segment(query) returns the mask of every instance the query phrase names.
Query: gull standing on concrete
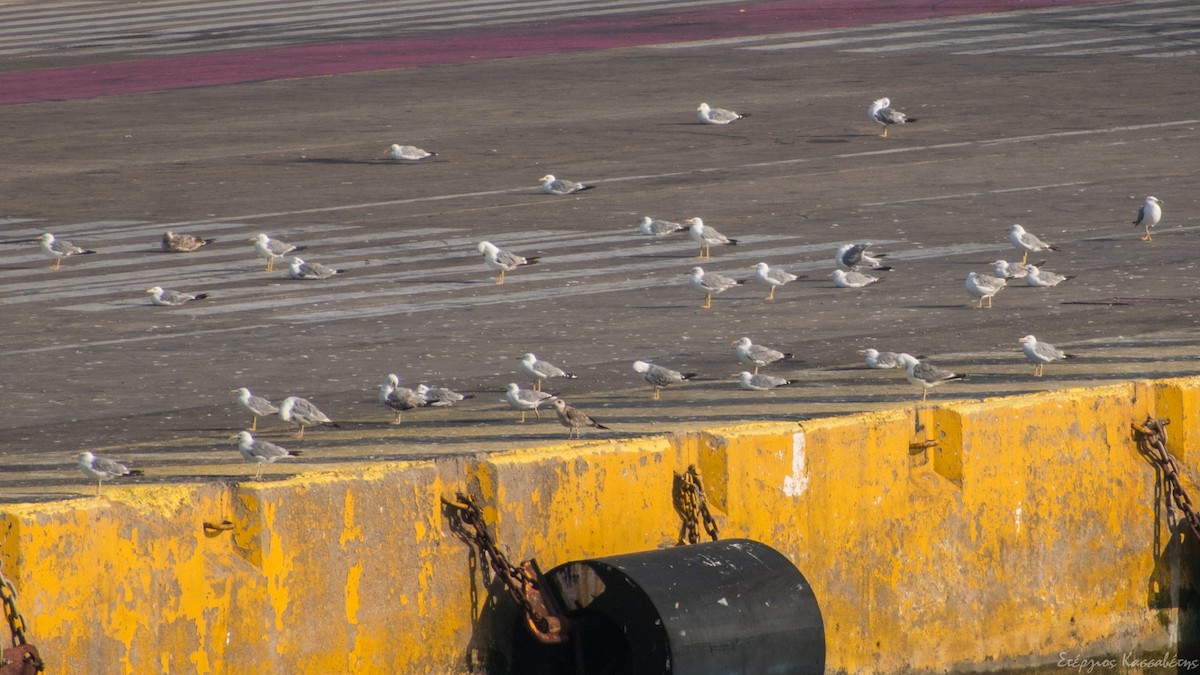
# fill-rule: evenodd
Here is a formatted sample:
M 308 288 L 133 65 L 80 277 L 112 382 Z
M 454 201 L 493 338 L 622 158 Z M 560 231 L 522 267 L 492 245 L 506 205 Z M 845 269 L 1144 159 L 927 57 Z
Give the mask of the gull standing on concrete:
M 881 278 L 868 275 L 855 271 L 849 271 L 838 269 L 832 272 L 831 276 L 835 285 L 840 288 L 844 288 L 859 289 L 874 283 L 881 281 Z
M 1027 274 L 1025 278 L 1027 285 L 1042 288 L 1055 286 L 1064 281 L 1075 278 L 1074 275 L 1063 275 L 1047 271 L 1043 271 L 1035 265 L 1029 265 Z
M 707 309 L 711 308 L 712 295 L 721 293 L 747 281 L 743 279 L 736 279 L 716 273 L 707 273 L 700 267 L 695 267 L 689 272 L 691 284 L 700 291 L 705 293 L 705 300 L 701 308 Z
M 775 289 L 799 278 L 798 276 L 782 270 L 770 268 L 768 264 L 764 262 L 759 262 L 752 268 L 755 270 L 754 277 L 756 280 L 769 286 L 770 290 L 769 295 L 764 299 L 769 300 L 774 300 Z
M 764 374 L 753 374 L 747 371 L 742 371 L 732 377 L 739 379 L 739 387 L 747 390 L 764 391 L 787 385 L 793 384 L 798 381 Z
M 887 351 L 881 352 L 872 348 L 858 351 L 865 356 L 865 363 L 867 367 L 875 369 L 892 369 L 905 366 L 905 362 L 903 358 L 904 354 Z
M 594 188 L 596 186 L 565 179 L 558 179 L 553 174 L 548 174 L 539 179 L 542 191 L 548 194 L 557 195 L 566 195 Z
M 557 398 L 552 394 L 539 391 L 523 390 L 515 383 L 508 383 L 506 390 L 505 399 L 512 408 L 520 411 L 520 422 L 524 424 L 526 411 L 533 411 L 536 417 L 541 418 L 537 408 L 548 400 Z
M 190 301 L 202 300 L 210 296 L 206 293 L 190 294 L 164 289 L 158 285 L 146 290 L 146 293 L 151 295 L 151 304 L 159 306 L 178 306 Z
M 687 228 L 683 223 L 669 221 L 643 216 L 639 223 L 639 231 L 642 235 L 658 237 L 674 233 Z
M 257 464 L 257 469 L 254 479 L 260 481 L 264 466 L 269 463 L 273 463 L 279 459 L 302 455 L 302 451 L 293 451 L 267 441 L 255 439 L 249 431 L 241 431 L 230 439 L 235 441 L 240 453 L 246 460 Z
M 749 114 L 740 114 L 733 111 L 721 108 L 712 108 L 706 103 L 701 103 L 697 109 L 698 119 L 702 124 L 711 125 L 725 125 L 749 116 Z
M 560 398 L 556 398 L 553 403 L 559 420 L 562 425 L 568 427 L 568 439 L 573 436 L 579 439 L 581 427 L 588 426 L 603 430 L 610 430 L 609 428 L 597 422 L 587 414 L 575 407 L 568 404 Z
M 410 145 L 392 144 L 387 149 L 387 155 L 390 159 L 400 161 L 419 161 L 431 157 L 436 156 L 437 152 L 431 152 L 415 146 Z
M 733 343 L 737 346 L 735 352 L 740 361 L 754 366 L 754 374 L 758 374 L 758 369 L 780 360 L 793 359 L 795 354 L 786 353 L 761 345 L 754 344 L 749 337 L 743 337 Z
M 104 480 L 126 476 L 138 476 L 143 475 L 142 470 L 130 470 L 125 465 L 109 459 L 97 456 L 90 452 L 85 451 L 77 455 L 78 466 L 83 473 L 90 478 L 97 481 L 97 499 L 101 496 L 102 484 Z
M 476 247 L 477 251 L 483 255 L 485 264 L 489 267 L 499 271 L 499 276 L 495 284 L 504 284 L 505 273 L 521 266 L 537 264 L 540 257 L 523 257 L 506 250 L 499 248 L 487 241 L 480 241 Z
M 683 222 L 689 226 L 689 236 L 700 245 L 700 251 L 697 258 L 709 258 L 711 245 L 738 245 L 738 240 L 729 238 L 712 227 L 706 226 L 700 217 L 692 217 Z
M 975 272 L 971 272 L 966 276 L 965 287 L 968 293 L 979 300 L 975 308 L 982 309 L 986 298 L 988 309 L 992 308 L 992 300 L 994 296 L 1006 287 L 1006 279 L 994 276 Z
M 1152 241 L 1150 231 L 1161 219 L 1162 212 L 1161 208 L 1162 202 L 1156 197 L 1152 196 L 1148 196 L 1139 210 L 1137 218 L 1133 223 L 1136 227 L 1139 225 L 1145 227 L 1145 236 L 1141 238 L 1144 241 Z
M 415 392 L 425 400 L 427 405 L 431 407 L 447 407 L 466 399 L 474 398 L 474 395 L 465 395 L 454 391 L 448 388 L 435 386 L 431 387 L 423 383 L 418 385 Z
M 399 386 L 399 379 L 394 375 L 388 375 L 388 381 L 381 386 L 379 401 L 397 414 L 392 424 L 401 425 L 403 412 L 430 405 L 429 400 L 413 389 Z
M 849 270 L 857 271 L 864 268 L 881 271 L 891 271 L 892 267 L 884 265 L 881 259 L 887 254 L 871 254 L 867 249 L 873 244 L 869 243 L 851 243 L 839 246 L 835 253 L 835 261 L 839 267 Z
M 215 239 L 207 239 L 197 236 L 189 234 L 176 234 L 171 231 L 166 231 L 161 238 L 161 247 L 164 252 L 193 252 L 206 245 L 213 243 Z
M 306 250 L 307 246 L 295 246 L 276 239 L 272 239 L 266 233 L 261 233 L 249 241 L 254 242 L 254 247 L 259 256 L 267 259 L 266 272 L 273 272 L 275 260 L 290 254 Z
M 660 400 L 660 390 L 667 386 L 680 383 L 697 377 L 698 373 L 684 373 L 640 360 L 633 363 L 633 370 L 641 375 L 644 379 L 654 387 L 652 400 Z
M 928 390 L 951 380 L 963 379 L 963 376 L 922 361 L 908 354 L 901 354 L 900 357 L 906 366 L 905 377 L 912 384 L 922 389 L 922 403 L 926 400 Z
M 319 263 L 313 263 L 307 262 L 298 257 L 293 257 L 290 265 L 288 274 L 289 278 L 301 280 L 323 280 L 344 272 L 344 270 L 332 268 Z
M 870 119 L 875 122 L 883 126 L 882 137 L 887 137 L 888 133 L 888 127 L 894 125 L 917 122 L 918 118 L 910 118 L 904 113 L 896 110 L 891 107 L 890 99 L 886 97 L 875 100 L 871 103 L 868 110 Z
M 1015 247 L 1023 252 L 1022 263 L 1028 263 L 1028 254 L 1032 252 L 1053 251 L 1059 251 L 1057 247 L 1044 242 L 1036 236 L 1027 232 L 1020 224 L 1013 224 L 1009 229 L 1009 240 Z
M 1035 364 L 1034 376 L 1041 377 L 1044 373 L 1044 366 L 1048 363 L 1060 359 L 1075 358 L 1073 354 L 1068 354 L 1048 343 L 1040 342 L 1034 335 L 1027 335 L 1017 341 L 1022 344 L 1022 350 L 1026 357 Z
M 291 396 L 284 399 L 279 407 L 279 416 L 284 421 L 296 424 L 300 427 L 296 439 L 303 439 L 305 427 L 319 424 L 328 427 L 340 428 L 340 425 L 334 422 L 324 413 L 309 401 L 299 397 Z
M 541 391 L 542 381 L 553 377 L 559 377 L 567 379 L 577 379 L 577 375 L 569 373 L 554 365 L 540 360 L 533 353 L 526 353 L 520 359 L 518 368 L 521 372 L 534 380 L 533 391 Z
M 268 399 L 253 395 L 248 388 L 242 387 L 231 391 L 230 393 L 235 394 L 235 400 L 241 408 L 252 415 L 252 423 L 250 431 L 257 431 L 257 418 L 267 416 L 278 413 L 279 409 L 272 403 Z
M 56 239 L 53 234 L 47 232 L 41 235 L 39 239 L 40 245 L 44 253 L 54 259 L 51 269 L 55 270 L 59 269 L 63 258 L 73 255 L 81 255 L 94 254 L 96 251 L 84 249 L 71 243 L 70 241 Z

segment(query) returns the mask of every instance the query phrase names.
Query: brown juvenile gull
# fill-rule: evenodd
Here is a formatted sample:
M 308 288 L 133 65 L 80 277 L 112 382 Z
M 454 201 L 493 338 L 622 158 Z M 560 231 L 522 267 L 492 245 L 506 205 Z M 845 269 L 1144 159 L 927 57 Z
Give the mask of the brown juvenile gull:
M 610 430 L 609 428 L 597 422 L 587 414 L 575 407 L 568 404 L 560 398 L 556 398 L 553 403 L 559 420 L 562 425 L 568 427 L 568 438 L 575 437 L 580 437 L 580 427 L 588 426 L 603 430 Z
M 125 465 L 109 459 L 97 456 L 90 452 L 86 451 L 78 454 L 77 459 L 80 470 L 88 477 L 97 481 L 97 497 L 101 496 L 102 484 L 104 480 L 126 476 L 138 476 L 143 475 L 142 470 L 130 470 Z
M 698 290 L 705 293 L 705 300 L 701 308 L 707 309 L 711 308 L 711 302 L 713 294 L 718 294 L 742 284 L 746 284 L 746 279 L 736 279 L 716 273 L 707 273 L 700 267 L 694 267 L 689 273 L 692 286 Z
M 476 247 L 477 251 L 483 255 L 485 264 L 489 267 L 499 271 L 499 276 L 495 284 L 504 284 L 505 273 L 521 266 L 537 264 L 540 257 L 524 257 L 498 247 L 487 241 L 480 241 Z
M 654 387 L 652 400 L 659 400 L 661 388 L 698 377 L 698 373 L 683 373 L 661 366 L 639 360 L 633 363 L 633 370 L 641 375 L 644 379 Z
M 869 108 L 869 117 L 875 122 L 883 126 L 882 137 L 887 137 L 888 133 L 888 127 L 894 125 L 917 122 L 918 118 L 910 118 L 904 113 L 896 110 L 891 107 L 890 98 L 884 97 L 872 102 Z
M 577 379 L 577 375 L 567 372 L 556 366 L 544 361 L 540 361 L 533 353 L 526 353 L 520 359 L 519 368 L 521 372 L 534 380 L 533 391 L 540 391 L 542 381 L 553 377 L 559 377 L 567 379 Z
M 754 344 L 749 337 L 743 337 L 733 343 L 737 346 L 735 352 L 740 361 L 754 366 L 754 374 L 758 374 L 759 367 L 765 366 L 780 360 L 793 359 L 795 354 L 782 352 L 762 345 Z
M 146 293 L 151 295 L 151 303 L 158 306 L 178 306 L 190 301 L 201 300 L 210 296 L 206 293 L 190 294 L 164 289 L 158 285 L 146 290 Z
M 715 229 L 705 225 L 701 217 L 692 217 L 683 222 L 689 226 L 689 236 L 701 246 L 697 258 L 709 258 L 711 245 L 738 245 L 739 241 L 728 237 Z
M 926 400 L 928 390 L 949 381 L 965 377 L 920 360 L 908 354 L 901 354 L 906 369 L 905 376 L 909 382 L 922 389 L 922 403 Z
M 983 300 L 987 299 L 987 308 L 992 308 L 992 298 L 1007 286 L 1005 279 L 990 275 L 975 272 L 971 272 L 966 276 L 965 287 L 968 293 L 979 300 L 975 308 L 983 309 Z
M 189 234 L 177 234 L 170 231 L 166 231 L 161 238 L 161 247 L 164 252 L 193 252 L 204 246 L 214 242 L 214 239 L 207 239 L 197 236 Z
M 749 116 L 749 114 L 740 114 L 730 110 L 721 108 L 712 108 L 706 103 L 701 103 L 697 109 L 698 120 L 703 124 L 712 125 L 725 125 Z
M 515 383 L 508 383 L 506 390 L 505 399 L 512 408 L 520 411 L 520 422 L 525 423 L 525 413 L 532 410 L 539 419 L 538 408 L 548 400 L 557 398 L 552 394 L 539 391 L 523 390 Z
M 548 174 L 539 179 L 542 191 L 548 194 L 557 195 L 565 195 L 594 188 L 595 186 L 565 179 L 558 179 L 553 174 Z
M 242 387 L 231 391 L 230 393 L 235 394 L 235 399 L 238 405 L 244 410 L 252 415 L 252 423 L 250 431 L 257 431 L 257 418 L 276 414 L 279 410 L 271 401 L 265 398 L 253 395 L 248 388 Z
M 47 232 L 41 235 L 39 239 L 40 245 L 42 249 L 46 254 L 54 259 L 51 269 L 55 270 L 59 269 L 63 258 L 73 255 L 81 255 L 94 254 L 96 251 L 84 249 L 71 243 L 70 241 L 56 239 L 53 234 Z
M 267 259 L 266 271 L 271 273 L 274 269 L 275 260 L 287 255 L 305 250 L 307 246 L 296 246 L 270 237 L 264 233 L 260 233 L 255 238 L 248 240 L 254 243 L 255 249 L 259 256 Z
M 319 424 L 323 426 L 336 428 L 341 427 L 308 400 L 300 397 L 291 396 L 284 399 L 279 407 L 279 417 L 286 422 L 291 422 L 300 426 L 296 439 L 302 439 L 305 427 Z
M 1075 358 L 1073 354 L 1068 354 L 1048 343 L 1042 342 L 1032 335 L 1027 335 L 1018 340 L 1022 345 L 1022 351 L 1028 359 L 1035 363 L 1034 376 L 1041 377 L 1044 373 L 1044 368 L 1046 364 L 1059 359 Z
M 265 465 L 284 458 L 299 456 L 302 452 L 287 449 L 268 441 L 255 439 L 249 431 L 241 431 L 230 439 L 235 441 L 242 456 L 247 460 L 257 464 L 257 469 L 254 479 L 260 480 Z

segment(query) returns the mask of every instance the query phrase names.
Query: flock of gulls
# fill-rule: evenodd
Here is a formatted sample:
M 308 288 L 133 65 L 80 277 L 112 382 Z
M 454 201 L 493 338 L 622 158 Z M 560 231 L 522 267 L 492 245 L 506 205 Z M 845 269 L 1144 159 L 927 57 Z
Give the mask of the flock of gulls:
M 309 400 L 288 395 L 277 405 L 243 387 L 230 391 L 237 406 L 250 417 L 250 426 L 229 438 L 246 461 L 256 465 L 255 480 L 260 479 L 264 466 L 302 453 L 256 437 L 259 419 L 275 416 L 298 429 L 294 440 L 303 440 L 305 427 L 337 427 L 341 426 Z M 979 309 L 991 309 L 995 296 L 1016 280 L 1038 288 L 1052 287 L 1074 278 L 1042 269 L 1043 263 L 1029 263 L 1029 255 L 1060 250 L 1016 223 L 1008 229 L 1008 240 L 1021 255 L 1021 262 L 996 260 L 988 272 L 969 272 L 964 287 Z M 507 385 L 503 400 L 518 413 L 522 424 L 530 411 L 539 419 L 542 406 L 552 407 L 569 438 L 578 437 L 583 427 L 610 429 L 557 395 L 543 390 L 544 382 L 554 379 L 577 379 L 576 375 L 527 353 L 518 359 L 518 371 L 533 382 L 527 389 L 514 382 Z M 871 251 L 871 242 L 848 242 L 834 251 L 835 270 L 829 276 L 838 288 L 863 289 L 884 279 L 876 274 L 893 270 L 882 253 Z M 438 386 L 404 387 L 396 374 L 389 374 L 379 388 L 378 403 L 395 414 L 391 424 L 402 424 L 402 413 L 426 407 L 447 407 L 472 397 Z M 711 309 L 713 297 L 752 280 L 770 289 L 764 300 L 773 301 L 777 290 L 802 276 L 758 262 L 749 278 L 736 278 L 694 266 L 689 273 L 691 286 L 705 296 L 701 308 Z M 734 355 L 747 369 L 732 376 L 742 390 L 764 391 L 793 384 L 795 380 L 759 372 L 761 368 L 794 358 L 793 354 L 755 343 L 747 336 L 734 342 Z M 922 403 L 932 388 L 965 377 L 907 353 L 860 349 L 868 369 L 901 369 L 906 379 L 921 391 Z M 298 257 L 305 248 L 260 233 L 251 240 L 255 254 L 266 261 L 266 272 L 273 272 L 277 261 L 287 258 L 287 277 L 299 280 L 326 280 L 343 271 Z M 736 246 L 739 242 L 696 217 L 677 222 L 643 216 L 636 232 L 655 239 L 686 231 L 698 247 L 697 259 L 710 259 L 713 247 Z M 481 241 L 475 246 L 486 267 L 498 273 L 495 284 L 503 284 L 507 273 L 538 263 L 540 258 L 503 249 L 488 241 Z M 143 473 L 112 460 L 85 451 L 77 455 L 79 469 L 96 483 L 98 497 L 104 481 Z M 631 368 L 652 387 L 652 400 L 659 400 L 664 388 L 698 378 L 698 373 L 682 372 L 638 359 Z M 1046 364 L 1074 357 L 1030 334 L 1018 339 L 1021 351 L 1034 366 L 1034 376 L 1042 377 Z M 881 137 L 887 137 L 889 128 L 918 121 L 891 106 L 889 98 L 879 98 L 868 106 L 869 119 L 882 127 Z M 57 271 L 67 257 L 97 253 L 46 233 L 37 240 Z M 161 238 L 161 250 L 172 253 L 192 253 L 215 240 L 167 231 Z M 190 293 L 154 286 L 146 291 L 153 305 L 176 306 L 209 298 L 208 293 Z M 1132 223 L 1145 229 L 1143 240 L 1151 241 L 1151 230 L 1162 218 L 1162 200 L 1148 195 Z M 570 195 L 596 187 L 548 174 L 537 180 L 541 190 L 549 195 Z M 703 103 L 696 110 L 700 124 L 729 125 L 750 116 Z M 390 159 L 403 162 L 420 162 L 438 154 L 412 145 L 392 144 L 385 152 Z

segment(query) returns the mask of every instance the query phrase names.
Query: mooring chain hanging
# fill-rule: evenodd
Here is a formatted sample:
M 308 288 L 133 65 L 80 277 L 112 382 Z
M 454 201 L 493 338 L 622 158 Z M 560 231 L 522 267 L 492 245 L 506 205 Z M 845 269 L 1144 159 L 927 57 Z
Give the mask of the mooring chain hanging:
M 695 465 L 690 465 L 683 474 L 676 473 L 676 495 L 677 507 L 681 514 L 682 520 L 680 543 L 695 544 L 700 542 L 699 526 L 702 522 L 705 531 L 713 541 L 717 541 L 719 534 L 718 526 L 708 507 L 700 474 Z
M 35 673 L 44 671 L 44 664 L 35 648 L 27 643 L 25 633 L 27 626 L 25 619 L 17 607 L 17 593 L 14 585 L 3 573 L 3 562 L 0 560 L 0 602 L 3 606 L 3 612 L 10 631 L 13 647 L 2 651 L 0 658 L 0 674 L 14 673 L 24 675 L 28 673 Z
M 1149 416 L 1141 426 L 1134 422 L 1133 427 L 1138 433 L 1138 442 L 1142 453 L 1161 469 L 1169 501 L 1180 511 L 1196 535 L 1200 537 L 1200 518 L 1192 504 L 1190 498 L 1181 483 L 1179 476 L 1180 470 L 1177 461 L 1166 450 L 1167 436 L 1165 427 L 1170 421 L 1166 419 L 1157 419 Z
M 524 561 L 518 566 L 512 565 L 488 532 L 481 509 L 470 496 L 463 493 L 457 493 L 454 501 L 442 496 L 442 502 L 454 512 L 452 526 L 485 557 L 494 573 L 504 585 L 513 599 L 522 610 L 531 633 L 540 641 L 547 644 L 556 644 L 566 641 L 570 628 L 570 623 L 554 595 L 548 591 L 547 583 L 534 559 Z

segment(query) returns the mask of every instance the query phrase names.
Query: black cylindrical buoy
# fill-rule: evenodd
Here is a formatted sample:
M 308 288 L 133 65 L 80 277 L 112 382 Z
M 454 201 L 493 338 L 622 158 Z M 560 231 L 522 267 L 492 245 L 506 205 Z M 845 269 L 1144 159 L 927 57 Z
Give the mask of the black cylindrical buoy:
M 513 672 L 532 675 L 686 675 L 823 674 L 825 658 L 824 628 L 817 600 L 805 578 L 786 557 L 765 544 L 743 538 L 567 563 L 545 573 L 576 627 L 566 644 L 541 645 L 520 627 L 514 632 Z

